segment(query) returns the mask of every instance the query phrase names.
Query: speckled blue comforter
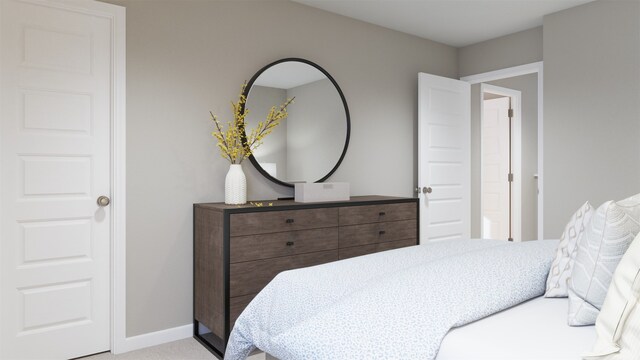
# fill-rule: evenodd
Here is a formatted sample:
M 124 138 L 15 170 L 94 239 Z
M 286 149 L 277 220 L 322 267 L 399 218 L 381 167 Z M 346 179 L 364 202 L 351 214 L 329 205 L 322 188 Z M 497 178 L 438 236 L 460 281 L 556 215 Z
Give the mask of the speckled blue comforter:
M 236 321 L 226 350 L 225 359 L 234 360 L 245 359 L 253 349 L 258 348 L 282 360 L 319 359 L 344 360 L 367 359 L 435 359 L 443 338 L 451 328 L 466 324 L 543 294 L 548 272 L 558 241 L 537 241 L 518 243 L 490 240 L 462 240 L 409 247 L 281 273 L 258 294 Z

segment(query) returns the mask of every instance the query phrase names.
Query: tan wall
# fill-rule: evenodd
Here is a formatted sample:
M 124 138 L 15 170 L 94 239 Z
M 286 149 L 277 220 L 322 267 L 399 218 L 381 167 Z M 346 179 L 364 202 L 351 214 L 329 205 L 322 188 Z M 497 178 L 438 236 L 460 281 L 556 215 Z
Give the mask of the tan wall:
M 223 201 L 224 178 L 229 166 L 218 154 L 210 133 L 212 128 L 207 111 L 212 110 L 224 120 L 230 117 L 229 101 L 235 100 L 240 84 L 267 63 L 286 57 L 301 57 L 316 62 L 332 74 L 344 92 L 350 107 L 352 122 L 352 138 L 346 158 L 331 180 L 350 182 L 353 195 L 362 194 L 412 195 L 416 177 L 417 73 L 424 72 L 451 77 L 457 76 L 456 49 L 444 45 L 286 1 L 170 1 L 108 0 L 127 7 L 127 337 L 187 324 L 192 322 L 192 206 L 194 202 Z M 292 190 L 267 183 L 247 161 L 243 166 L 248 179 L 248 197 L 252 200 L 292 195 Z
M 571 214 L 587 199 L 596 207 L 606 200 L 624 198 L 640 191 L 640 2 L 600 0 L 544 17 L 544 213 L 545 237 L 558 237 Z

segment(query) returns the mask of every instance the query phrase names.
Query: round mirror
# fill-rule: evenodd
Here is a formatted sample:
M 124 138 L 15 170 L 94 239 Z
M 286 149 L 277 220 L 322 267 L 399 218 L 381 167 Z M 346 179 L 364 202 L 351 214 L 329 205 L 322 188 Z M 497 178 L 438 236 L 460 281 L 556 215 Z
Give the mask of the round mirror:
M 350 120 L 348 108 L 344 95 L 335 80 L 320 66 L 304 59 L 289 58 L 280 60 L 266 66 L 255 74 L 245 88 L 246 107 L 249 111 L 246 121 L 247 129 L 254 129 L 259 121 L 264 121 L 271 107 L 278 106 L 290 98 L 295 98 L 294 102 L 287 107 L 288 115 L 265 139 L 250 157 L 250 161 L 267 178 L 281 185 L 292 186 L 296 182 L 322 182 L 335 172 L 345 155 L 348 145 L 350 133 Z

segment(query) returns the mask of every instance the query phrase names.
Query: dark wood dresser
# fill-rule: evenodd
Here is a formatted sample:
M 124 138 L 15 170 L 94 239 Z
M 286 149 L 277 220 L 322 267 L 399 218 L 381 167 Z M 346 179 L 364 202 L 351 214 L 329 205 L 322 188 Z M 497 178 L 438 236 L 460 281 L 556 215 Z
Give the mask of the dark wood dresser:
M 351 201 L 316 203 L 297 203 L 292 200 L 262 201 L 260 207 L 250 203 L 240 206 L 217 203 L 194 204 L 194 337 L 215 354 L 222 357 L 231 330 L 238 316 L 258 292 L 281 271 L 316 265 L 357 256 L 418 244 L 418 200 L 414 198 L 405 198 L 374 196 L 351 197 Z

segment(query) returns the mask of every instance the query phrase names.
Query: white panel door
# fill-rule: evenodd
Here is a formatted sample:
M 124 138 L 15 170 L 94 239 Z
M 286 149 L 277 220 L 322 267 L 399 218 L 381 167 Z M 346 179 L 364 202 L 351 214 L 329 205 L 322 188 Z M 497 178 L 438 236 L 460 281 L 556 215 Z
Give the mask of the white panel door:
M 418 184 L 420 188 L 420 244 L 432 241 L 462 239 L 470 237 L 470 85 L 462 81 L 421 73 L 419 77 L 418 143 Z
M 102 195 L 109 196 L 111 187 L 110 167 L 112 20 L 93 10 L 98 2 L 27 1 L 1 0 L 1 104 L 0 145 L 1 193 L 0 253 L 1 269 L 1 334 L 0 357 L 4 359 L 67 359 L 108 350 L 110 346 L 110 245 L 111 217 L 109 207 L 99 207 L 95 199 Z
M 483 116 L 481 129 L 482 145 L 482 238 L 490 239 L 505 240 L 509 239 L 509 211 L 510 207 L 508 173 L 509 175 L 509 154 L 510 150 L 509 137 L 509 118 L 508 113 L 510 106 L 510 97 L 502 97 L 483 101 Z

